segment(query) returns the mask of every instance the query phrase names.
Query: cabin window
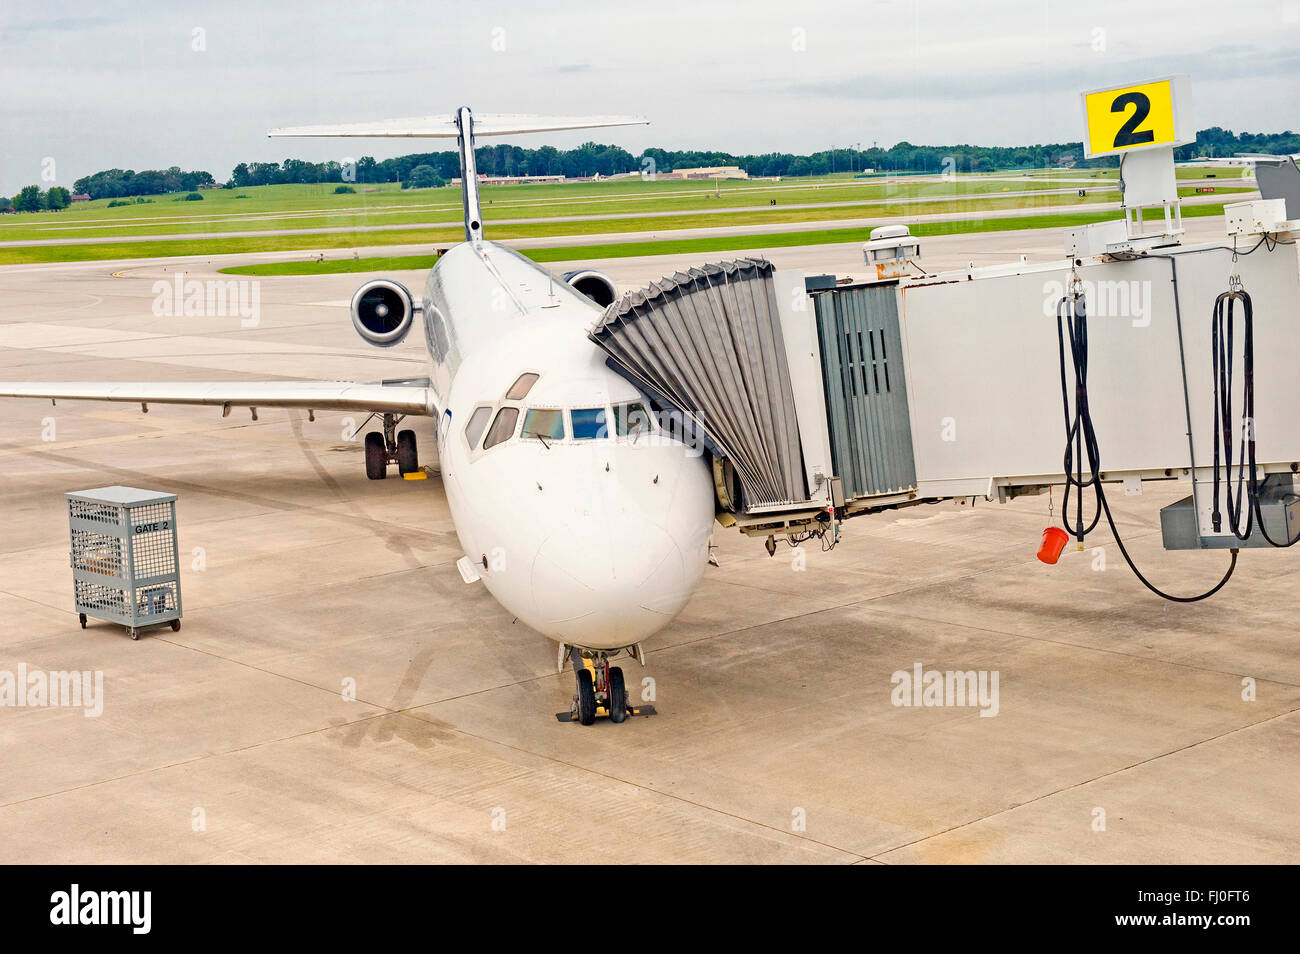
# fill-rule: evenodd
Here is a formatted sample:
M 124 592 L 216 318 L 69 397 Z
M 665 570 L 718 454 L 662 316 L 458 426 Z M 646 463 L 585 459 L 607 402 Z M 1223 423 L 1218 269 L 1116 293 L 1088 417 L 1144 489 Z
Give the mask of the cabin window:
M 555 409 L 529 409 L 526 413 L 521 434 L 523 438 L 550 440 L 562 440 L 564 436 L 564 428 L 562 411 Z
M 480 406 L 473 411 L 465 429 L 465 436 L 470 448 L 476 447 L 490 417 L 492 408 L 485 406 Z
M 606 408 L 590 408 L 572 409 L 571 418 L 574 439 L 580 440 L 599 439 L 609 436 L 606 421 Z
M 617 436 L 634 436 L 649 433 L 651 429 L 650 417 L 644 404 L 639 401 L 614 407 Z
M 519 415 L 519 409 L 514 407 L 503 407 L 498 413 L 484 441 L 483 446 L 485 450 L 507 441 L 514 434 Z
M 507 392 L 505 396 L 506 400 L 523 400 L 537 381 L 539 379 L 539 375 L 535 373 L 524 373 L 519 376 Z

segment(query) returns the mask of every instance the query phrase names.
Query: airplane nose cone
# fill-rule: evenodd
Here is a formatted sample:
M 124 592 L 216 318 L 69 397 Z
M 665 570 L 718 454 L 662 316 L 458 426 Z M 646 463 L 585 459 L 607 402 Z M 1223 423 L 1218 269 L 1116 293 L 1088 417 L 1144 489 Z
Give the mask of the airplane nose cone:
M 615 648 L 631 645 L 661 629 L 680 610 L 690 596 L 682 552 L 667 531 L 648 522 L 630 527 L 625 523 L 613 528 L 607 525 L 552 535 L 539 548 L 533 569 L 532 588 L 540 619 L 552 626 L 549 635 L 590 648 Z

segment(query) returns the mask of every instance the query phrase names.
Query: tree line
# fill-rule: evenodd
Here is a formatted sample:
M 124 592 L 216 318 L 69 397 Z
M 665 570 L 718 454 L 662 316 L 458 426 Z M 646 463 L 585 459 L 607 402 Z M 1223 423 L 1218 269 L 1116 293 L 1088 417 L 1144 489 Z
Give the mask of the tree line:
M 490 176 L 560 176 L 576 178 L 638 172 L 667 172 L 686 167 L 737 165 L 753 176 L 795 177 L 872 169 L 877 172 L 950 173 L 989 172 L 998 169 L 1046 168 L 1071 160 L 1077 168 L 1116 166 L 1116 158 L 1084 159 L 1081 142 L 1002 147 L 970 145 L 920 146 L 904 141 L 887 148 L 833 148 L 802 156 L 790 153 L 738 154 L 717 151 L 648 149 L 635 156 L 621 147 L 588 142 L 568 151 L 549 146 L 529 148 L 505 144 L 477 147 L 476 159 L 480 172 Z M 224 185 L 235 188 L 265 185 L 355 182 L 369 184 L 400 182 L 405 187 L 424 188 L 460 176 L 459 152 L 451 150 L 377 160 L 369 155 L 354 161 L 313 162 L 297 159 L 274 162 L 240 162 Z M 184 171 L 175 166 L 165 170 L 106 170 L 75 180 L 74 191 L 98 199 L 190 192 L 217 184 L 207 171 Z M 1198 131 L 1196 143 L 1175 149 L 1175 158 L 1181 161 L 1205 157 L 1223 157 L 1245 152 L 1287 154 L 1300 152 L 1300 133 L 1237 133 L 1217 126 Z M 0 196 L 0 211 L 9 206 L 23 212 L 65 208 L 70 200 L 68 190 L 57 186 L 44 193 L 36 186 L 27 186 L 11 201 Z
M 480 172 L 490 176 L 562 176 L 574 178 L 645 171 L 670 172 L 678 168 L 736 165 L 746 169 L 751 176 L 807 176 L 874 169 L 879 172 L 955 173 L 988 172 L 1000 169 L 1046 168 L 1071 159 L 1078 168 L 1117 166 L 1115 157 L 1084 159 L 1082 142 L 1003 147 L 974 145 L 918 146 L 905 141 L 886 148 L 833 148 L 802 156 L 788 153 L 736 154 L 718 151 L 647 149 L 635 156 L 621 147 L 588 142 L 568 151 L 549 146 L 529 148 L 505 144 L 477 147 L 476 160 Z M 337 162 L 314 163 L 293 159 L 280 163 L 239 163 L 226 186 L 238 187 L 270 184 L 353 181 L 371 184 L 398 182 L 408 184 L 415 169 L 428 166 L 443 181 L 460 176 L 459 153 L 450 151 L 419 153 L 381 160 L 366 155 L 350 165 Z M 1293 153 L 1300 151 L 1300 135 L 1289 131 L 1271 134 L 1233 133 L 1218 126 L 1198 132 L 1197 142 L 1174 150 L 1179 161 L 1208 156 L 1230 156 L 1239 152 Z
M 71 203 L 71 194 L 67 188 L 53 185 L 48 191 L 42 191 L 38 185 L 28 185 L 21 190 L 11 199 L 0 196 L 0 211 L 11 209 L 17 212 L 34 212 L 47 210 L 58 211 L 68 207 Z
M 214 177 L 207 171 L 183 171 L 177 165 L 165 170 L 145 170 L 140 172 L 118 169 L 104 170 L 76 180 L 74 184 L 74 192 L 89 195 L 91 199 L 129 197 L 165 194 L 176 192 L 192 192 L 203 187 L 212 187 L 216 185 Z

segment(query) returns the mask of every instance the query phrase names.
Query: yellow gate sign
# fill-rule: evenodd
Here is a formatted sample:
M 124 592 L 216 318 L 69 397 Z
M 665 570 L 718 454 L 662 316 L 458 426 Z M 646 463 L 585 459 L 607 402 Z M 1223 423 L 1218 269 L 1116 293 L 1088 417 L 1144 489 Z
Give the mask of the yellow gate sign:
M 1137 84 L 1085 92 L 1082 96 L 1085 125 L 1084 153 L 1087 158 L 1161 147 L 1167 148 L 1194 142 L 1195 135 L 1190 114 L 1190 79 L 1186 76 L 1174 76 Z

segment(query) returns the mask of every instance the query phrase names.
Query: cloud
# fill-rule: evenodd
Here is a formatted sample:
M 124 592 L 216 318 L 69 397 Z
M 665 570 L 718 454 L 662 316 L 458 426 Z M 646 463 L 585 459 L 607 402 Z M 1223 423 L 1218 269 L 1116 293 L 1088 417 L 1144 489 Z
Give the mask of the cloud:
M 1300 52 L 1286 51 L 1265 52 L 1236 44 L 1193 53 L 1166 54 L 1132 59 L 1008 69 L 989 72 L 940 73 L 931 69 L 911 75 L 886 71 L 799 82 L 763 84 L 766 92 L 827 99 L 853 99 L 908 98 L 926 100 L 966 100 L 1057 91 L 1081 92 L 1114 80 L 1121 83 L 1173 74 L 1192 73 L 1196 82 L 1284 77 L 1293 84 L 1300 73 Z

